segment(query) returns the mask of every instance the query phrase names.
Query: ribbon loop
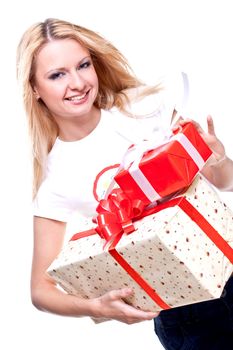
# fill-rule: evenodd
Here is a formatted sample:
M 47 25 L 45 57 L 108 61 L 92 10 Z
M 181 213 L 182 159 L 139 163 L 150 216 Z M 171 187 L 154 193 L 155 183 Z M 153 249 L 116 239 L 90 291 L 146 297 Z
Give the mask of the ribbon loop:
M 118 242 L 122 234 L 128 234 L 134 231 L 135 229 L 133 224 L 133 220 L 137 217 L 141 215 L 143 211 L 145 206 L 141 200 L 131 201 L 120 188 L 116 188 L 111 192 L 107 198 L 100 200 L 97 210 L 98 215 L 96 217 L 94 221 L 97 224 L 96 231 L 105 241 L 105 246 L 108 245 L 108 247 L 114 242 Z

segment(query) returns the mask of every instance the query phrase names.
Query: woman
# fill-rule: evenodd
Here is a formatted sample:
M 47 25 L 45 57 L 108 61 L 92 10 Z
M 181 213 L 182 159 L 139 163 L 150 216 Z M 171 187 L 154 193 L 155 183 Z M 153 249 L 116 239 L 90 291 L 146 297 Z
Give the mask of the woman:
M 31 279 L 31 288 L 32 302 L 38 309 L 62 315 L 78 317 L 89 316 L 96 318 L 111 318 L 128 324 L 153 319 L 158 314 L 138 310 L 124 303 L 122 299 L 132 293 L 132 289 L 113 290 L 98 298 L 88 300 L 63 293 L 46 274 L 47 269 L 62 248 L 67 223 L 71 214 L 75 211 L 86 217 L 93 217 L 98 201 L 103 195 L 118 163 L 129 145 L 151 135 L 158 139 L 163 138 L 175 113 L 174 109 L 175 105 L 167 96 L 160 86 L 150 87 L 145 85 L 136 78 L 122 54 L 109 42 L 91 30 L 61 20 L 49 19 L 42 23 L 35 24 L 26 31 L 19 45 L 17 62 L 18 76 L 22 84 L 24 102 L 32 141 L 34 170 L 34 248 Z M 233 163 L 225 154 L 225 150 L 221 142 L 216 138 L 212 119 L 208 117 L 208 134 L 195 124 L 214 153 L 212 161 L 203 171 L 210 181 L 219 188 L 233 191 Z M 106 174 L 104 180 L 99 181 L 102 174 Z M 137 114 L 137 119 L 128 117 Z M 147 117 L 142 119 L 141 114 Z

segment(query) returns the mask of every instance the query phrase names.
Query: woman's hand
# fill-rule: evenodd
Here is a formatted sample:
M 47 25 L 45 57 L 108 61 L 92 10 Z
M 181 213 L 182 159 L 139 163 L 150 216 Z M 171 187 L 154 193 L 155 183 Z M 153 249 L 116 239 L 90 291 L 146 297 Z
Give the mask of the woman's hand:
M 225 159 L 226 155 L 225 154 L 225 149 L 222 143 L 217 137 L 215 133 L 215 130 L 213 120 L 211 116 L 207 116 L 207 132 L 204 131 L 200 125 L 200 124 L 193 120 L 189 119 L 183 119 L 179 120 L 178 124 L 175 125 L 172 130 L 175 131 L 180 127 L 178 126 L 183 126 L 189 122 L 192 122 L 203 139 L 212 151 L 213 155 L 208 163 L 208 165 L 210 165 L 219 162 L 224 159 Z
M 95 314 L 94 317 L 98 323 L 98 318 L 103 319 L 113 319 L 127 324 L 131 324 L 153 319 L 154 317 L 158 316 L 159 313 L 152 312 L 139 310 L 125 303 L 123 299 L 133 294 L 132 289 L 128 288 L 123 288 L 125 289 L 113 290 L 98 298 L 92 299 L 93 305 L 93 310 Z
M 177 124 L 171 130 L 176 131 L 179 127 L 184 125 L 188 122 L 192 122 L 195 126 L 197 130 L 200 134 L 213 153 L 204 166 L 201 172 L 215 187 L 222 191 L 233 191 L 233 162 L 230 158 L 226 156 L 225 148 L 221 141 L 216 136 L 212 117 L 208 115 L 207 120 L 207 132 L 204 131 L 198 123 L 190 119 L 184 119 L 179 120 Z

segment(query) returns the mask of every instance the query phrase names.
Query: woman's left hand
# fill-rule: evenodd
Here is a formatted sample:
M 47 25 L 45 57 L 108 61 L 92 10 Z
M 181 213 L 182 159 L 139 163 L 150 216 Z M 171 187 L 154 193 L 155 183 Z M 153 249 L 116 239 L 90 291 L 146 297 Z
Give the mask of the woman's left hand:
M 180 119 L 178 123 L 171 130 L 176 131 L 179 126 L 183 126 L 189 122 L 192 122 L 203 139 L 212 151 L 213 153 L 212 161 L 218 162 L 222 159 L 225 158 L 225 150 L 224 146 L 220 140 L 216 137 L 215 130 L 213 120 L 211 116 L 207 116 L 207 132 L 204 131 L 200 125 L 200 124 L 195 121 L 191 119 Z

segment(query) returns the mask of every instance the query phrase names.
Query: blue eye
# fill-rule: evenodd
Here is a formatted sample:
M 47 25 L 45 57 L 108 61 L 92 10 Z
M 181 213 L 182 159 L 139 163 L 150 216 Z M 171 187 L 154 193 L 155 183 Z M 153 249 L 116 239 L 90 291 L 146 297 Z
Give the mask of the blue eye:
M 49 79 L 54 80 L 61 78 L 63 75 L 64 77 L 64 73 L 60 72 L 58 72 L 51 74 L 49 77 Z
M 83 69 L 88 68 L 91 64 L 91 62 L 90 61 L 87 61 L 83 62 L 83 63 L 79 65 L 78 69 Z

